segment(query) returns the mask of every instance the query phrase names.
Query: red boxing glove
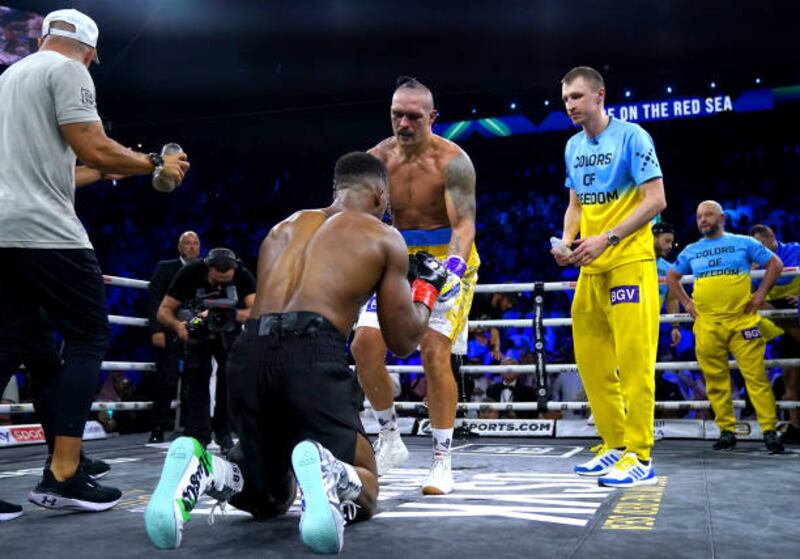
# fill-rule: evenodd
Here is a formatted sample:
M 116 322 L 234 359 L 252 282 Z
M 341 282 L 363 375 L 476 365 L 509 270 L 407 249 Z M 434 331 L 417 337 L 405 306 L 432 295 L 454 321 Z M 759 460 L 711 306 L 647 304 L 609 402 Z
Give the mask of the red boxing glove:
M 411 287 L 412 289 L 412 301 L 424 304 L 428 309 L 432 311 L 434 304 L 439 293 L 439 290 L 430 283 L 421 279 L 415 279 Z

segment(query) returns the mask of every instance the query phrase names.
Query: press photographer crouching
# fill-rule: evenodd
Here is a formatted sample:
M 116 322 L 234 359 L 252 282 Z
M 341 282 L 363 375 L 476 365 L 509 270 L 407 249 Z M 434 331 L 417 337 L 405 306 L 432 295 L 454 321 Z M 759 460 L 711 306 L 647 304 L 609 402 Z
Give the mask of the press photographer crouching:
M 225 248 L 216 248 L 211 250 L 206 258 L 188 263 L 177 273 L 158 310 L 157 318 L 160 323 L 173 330 L 184 344 L 185 358 L 183 381 L 186 385 L 182 406 L 186 436 L 193 436 L 206 445 L 211 441 L 212 428 L 216 440 L 224 455 L 232 446 L 227 400 L 226 360 L 232 343 L 241 330 L 241 324 L 247 320 L 255 298 L 255 281 L 253 276 L 239 261 L 232 250 Z M 212 370 L 211 357 L 217 361 L 216 401 L 213 424 L 210 415 L 210 396 L 209 383 Z

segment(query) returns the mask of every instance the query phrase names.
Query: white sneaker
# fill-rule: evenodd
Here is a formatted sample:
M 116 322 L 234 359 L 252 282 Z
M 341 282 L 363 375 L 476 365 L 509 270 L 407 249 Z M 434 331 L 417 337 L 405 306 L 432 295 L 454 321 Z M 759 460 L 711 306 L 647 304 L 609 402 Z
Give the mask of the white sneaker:
M 377 466 L 379 476 L 386 474 L 389 470 L 398 466 L 403 462 L 408 459 L 409 455 L 407 448 L 403 442 L 399 431 L 394 430 L 392 431 L 381 431 L 377 439 L 373 445 Z
M 654 485 L 658 482 L 653 466 L 652 458 L 647 465 L 640 462 L 635 453 L 626 453 L 617 463 L 606 476 L 598 477 L 598 485 L 608 487 L 628 487 Z
M 330 554 L 340 552 L 343 546 L 345 519 L 340 509 L 341 505 L 337 489 L 339 477 L 335 470 L 336 460 L 329 451 L 317 443 L 308 439 L 297 444 L 292 453 L 292 464 L 295 476 L 302 492 L 300 529 L 302 541 L 315 553 Z
M 224 503 L 232 496 L 242 490 L 243 479 L 237 465 L 211 455 L 196 439 L 189 437 L 180 437 L 170 445 L 159 482 L 145 511 L 145 524 L 148 535 L 154 546 L 160 549 L 176 549 L 181 545 L 183 525 L 190 520 L 190 514 L 202 495 L 206 494 Z
M 607 474 L 622 457 L 624 452 L 614 449 L 608 449 L 602 444 L 592 447 L 592 451 L 596 452 L 595 457 L 585 463 L 574 466 L 574 472 L 580 476 L 595 477 Z
M 449 454 L 439 457 L 434 457 L 433 463 L 429 475 L 423 483 L 422 493 L 428 495 L 442 495 L 452 493 L 454 486 L 454 481 L 451 466 L 451 456 Z

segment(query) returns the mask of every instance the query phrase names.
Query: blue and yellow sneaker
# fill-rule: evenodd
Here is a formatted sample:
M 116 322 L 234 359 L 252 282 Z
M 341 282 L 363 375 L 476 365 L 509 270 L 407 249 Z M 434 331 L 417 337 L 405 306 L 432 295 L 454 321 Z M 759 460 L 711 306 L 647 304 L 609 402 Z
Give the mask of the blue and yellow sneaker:
M 658 481 L 657 477 L 654 470 L 652 459 L 645 465 L 638 458 L 635 453 L 628 452 L 619 460 L 607 475 L 598 478 L 598 485 L 606 487 L 620 487 L 625 488 L 639 486 L 655 485 Z
M 595 457 L 585 463 L 574 466 L 574 472 L 580 476 L 595 477 L 601 476 L 607 474 L 622 457 L 624 452 L 616 449 L 609 449 L 602 443 L 591 448 L 591 451 L 596 452 Z

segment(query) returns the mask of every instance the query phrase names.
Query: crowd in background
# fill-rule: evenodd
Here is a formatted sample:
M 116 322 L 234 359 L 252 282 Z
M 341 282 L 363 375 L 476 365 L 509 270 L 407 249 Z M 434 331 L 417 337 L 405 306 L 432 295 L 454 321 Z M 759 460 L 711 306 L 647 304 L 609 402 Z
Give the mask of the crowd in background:
M 222 245 L 234 250 L 250 270 L 255 270 L 258 247 L 270 227 L 297 209 L 325 205 L 329 200 L 330 170 L 321 165 L 312 176 L 305 172 L 300 161 L 258 172 L 245 166 L 208 167 L 201 162 L 193 167 L 183 187 L 168 198 L 151 190 L 145 178 L 128 178 L 113 185 L 105 182 L 81 189 L 77 197 L 77 211 L 88 230 L 105 274 L 149 279 L 158 260 L 176 257 L 175 245 L 182 230 L 195 229 L 203 240 L 204 251 Z M 560 234 L 569 192 L 563 187 L 564 170 L 557 146 L 525 163 L 526 140 L 514 139 L 504 146 L 501 140 L 482 140 L 484 144 L 464 144 L 474 160 L 478 175 L 478 207 L 477 244 L 482 260 L 479 283 L 574 280 L 578 269 L 557 267 L 549 252 L 549 237 Z M 749 141 L 715 148 L 702 177 L 691 177 L 693 167 L 670 164 L 682 154 L 676 140 L 659 139 L 668 203 L 665 219 L 676 225 L 676 251 L 699 237 L 693 216 L 697 203 L 706 197 L 718 199 L 727 213 L 727 231 L 746 234 L 756 222 L 770 225 L 780 241 L 800 241 L 800 216 L 795 210 L 799 196 L 794 171 L 800 161 L 800 143 L 775 142 L 757 148 Z M 531 328 L 499 328 L 499 347 L 492 347 L 490 330 L 472 328 L 466 364 L 524 364 L 533 362 L 533 333 Z M 152 349 L 146 329 L 114 325 L 113 340 L 106 360 L 152 361 Z M 706 399 L 701 372 L 684 370 L 658 374 L 657 400 Z M 111 286 L 108 291 L 109 314 L 145 317 L 146 291 Z M 492 385 L 533 386 L 532 374 L 518 377 L 470 376 L 469 392 L 460 384 L 461 399 L 487 402 Z M 574 363 L 569 327 L 546 329 L 546 357 L 548 363 Z M 151 383 L 144 373 L 126 372 L 128 383 L 102 376 L 104 394 L 123 385 L 121 399 L 148 400 Z M 552 400 L 585 400 L 577 374 L 549 375 Z M 662 343 L 660 361 L 694 361 L 694 344 L 689 325 L 684 325 L 682 342 L 674 350 Z M 502 305 L 501 318 L 531 318 L 531 293 L 512 294 Z M 398 400 L 421 400 L 426 396 L 422 375 L 400 375 Z M 545 317 L 569 317 L 571 292 L 547 292 Z M 767 357 L 786 356 L 780 337 L 769 345 Z M 29 398 L 30 388 L 22 372 L 17 376 L 22 400 Z M 732 379 L 740 397 L 745 397 L 743 381 L 734 370 Z M 768 371 L 781 398 L 781 370 Z M 688 417 L 707 412 L 671 412 L 671 416 Z M 402 363 L 414 364 L 420 361 L 413 356 Z M 504 157 L 492 157 L 499 152 L 507 151 Z M 560 142 L 551 137 L 549 146 Z

